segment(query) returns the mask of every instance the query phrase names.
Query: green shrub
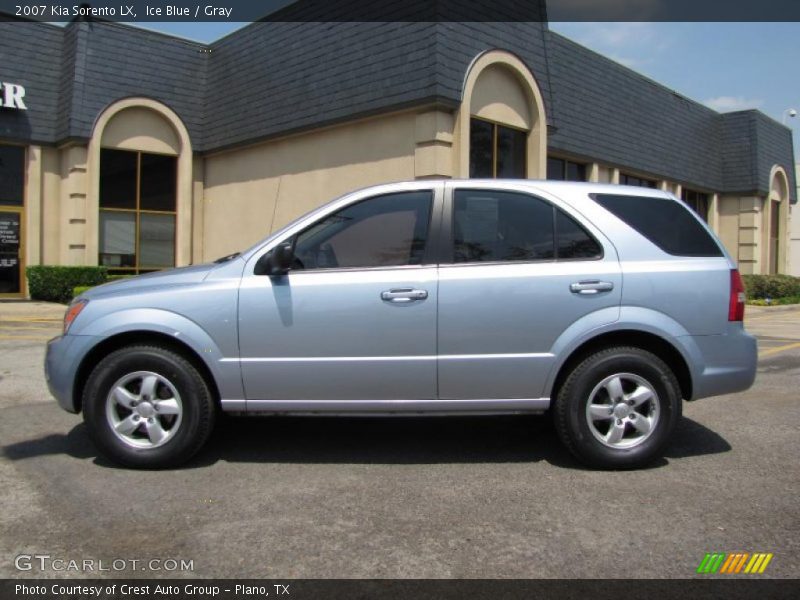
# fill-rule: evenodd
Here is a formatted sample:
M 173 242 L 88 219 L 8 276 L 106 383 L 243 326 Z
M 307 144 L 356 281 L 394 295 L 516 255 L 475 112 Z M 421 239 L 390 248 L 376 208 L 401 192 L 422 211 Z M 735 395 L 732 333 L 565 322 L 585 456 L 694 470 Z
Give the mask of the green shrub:
M 28 266 L 26 272 L 31 299 L 63 303 L 68 303 L 73 297 L 74 288 L 81 286 L 86 286 L 90 287 L 104 283 L 107 279 L 107 268 L 95 266 Z
M 748 299 L 762 299 L 769 298 L 774 299 L 795 296 L 800 296 L 800 278 L 787 275 L 744 275 L 743 277 L 746 293 Z
M 78 296 L 84 292 L 96 286 L 76 286 L 73 290 L 73 298 L 77 297 Z

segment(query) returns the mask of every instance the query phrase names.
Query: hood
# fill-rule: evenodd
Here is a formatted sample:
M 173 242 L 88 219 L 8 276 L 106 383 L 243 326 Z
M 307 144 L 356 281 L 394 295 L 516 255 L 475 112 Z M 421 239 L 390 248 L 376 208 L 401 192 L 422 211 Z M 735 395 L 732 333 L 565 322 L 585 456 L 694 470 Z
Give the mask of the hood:
M 215 264 L 201 264 L 150 273 L 116 281 L 109 282 L 93 288 L 81 294 L 81 298 L 89 299 L 102 297 L 114 294 L 148 290 L 159 290 L 170 286 L 195 284 L 203 281 L 207 275 L 219 265 Z

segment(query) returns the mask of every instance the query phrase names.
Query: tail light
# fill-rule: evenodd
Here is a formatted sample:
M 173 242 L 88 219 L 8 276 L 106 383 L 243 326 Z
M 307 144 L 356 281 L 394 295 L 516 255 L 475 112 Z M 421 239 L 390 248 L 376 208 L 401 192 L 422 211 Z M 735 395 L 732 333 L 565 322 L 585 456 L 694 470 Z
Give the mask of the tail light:
M 729 309 L 728 321 L 743 321 L 744 317 L 745 303 L 745 289 L 740 275 L 737 269 L 731 269 Z

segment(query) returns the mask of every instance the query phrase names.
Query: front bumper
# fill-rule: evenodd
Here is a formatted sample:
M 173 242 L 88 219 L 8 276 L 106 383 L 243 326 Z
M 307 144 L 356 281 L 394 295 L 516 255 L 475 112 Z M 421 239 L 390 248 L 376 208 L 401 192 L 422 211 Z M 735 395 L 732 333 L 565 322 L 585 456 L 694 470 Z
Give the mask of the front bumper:
M 74 397 L 75 382 L 79 367 L 88 352 L 97 343 L 97 338 L 92 336 L 66 335 L 50 339 L 47 344 L 44 367 L 46 382 L 51 393 L 63 409 L 71 413 L 78 413 L 80 409 L 80 399 Z

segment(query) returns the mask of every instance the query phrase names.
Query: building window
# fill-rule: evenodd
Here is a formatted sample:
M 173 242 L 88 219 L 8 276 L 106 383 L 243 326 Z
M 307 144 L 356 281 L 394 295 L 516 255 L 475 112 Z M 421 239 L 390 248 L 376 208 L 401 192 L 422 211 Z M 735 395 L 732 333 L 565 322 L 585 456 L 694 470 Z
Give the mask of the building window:
M 25 168 L 24 164 L 25 160 L 25 148 L 21 146 L 0 145 L 0 205 L 13 206 L 21 206 L 23 203 L 23 193 Z
M 643 178 L 636 176 L 620 173 L 620 184 L 625 185 L 642 187 L 655 189 L 657 185 L 656 181 Z
M 551 180 L 568 181 L 579 181 L 583 182 L 587 181 L 586 173 L 587 171 L 587 165 L 582 163 L 577 163 L 564 159 L 548 157 L 547 168 L 547 179 Z
M 175 266 L 175 241 L 177 166 L 177 157 L 124 150 L 101 149 L 99 264 L 107 267 L 114 272 L 136 274 Z
M 700 216 L 704 221 L 708 222 L 709 195 L 705 193 L 694 190 L 684 188 L 681 194 L 682 200 Z
M 526 131 L 501 125 L 480 119 L 472 118 L 470 124 L 470 178 L 525 178 L 527 157 L 526 155 L 527 137 Z
M 0 145 L 0 296 L 19 296 L 24 289 L 23 280 L 23 213 L 26 148 L 21 146 Z
M 769 200 L 770 206 L 769 247 L 768 245 L 769 255 L 769 274 L 778 274 L 780 271 L 779 266 L 780 244 L 781 233 L 780 230 L 780 208 L 781 206 L 779 201 Z

